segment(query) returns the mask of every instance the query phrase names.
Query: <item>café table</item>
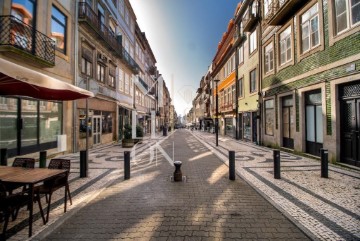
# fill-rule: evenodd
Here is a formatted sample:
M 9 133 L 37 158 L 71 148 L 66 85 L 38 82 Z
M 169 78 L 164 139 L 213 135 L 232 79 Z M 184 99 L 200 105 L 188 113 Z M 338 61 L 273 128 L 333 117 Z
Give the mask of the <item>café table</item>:
M 29 186 L 28 192 L 29 200 L 29 236 L 30 238 L 32 235 L 33 211 L 34 191 L 35 185 L 44 181 L 63 174 L 67 172 L 67 170 L 56 169 L 38 168 L 26 168 L 20 167 L 0 166 L 0 180 L 5 183 L 15 183 Z

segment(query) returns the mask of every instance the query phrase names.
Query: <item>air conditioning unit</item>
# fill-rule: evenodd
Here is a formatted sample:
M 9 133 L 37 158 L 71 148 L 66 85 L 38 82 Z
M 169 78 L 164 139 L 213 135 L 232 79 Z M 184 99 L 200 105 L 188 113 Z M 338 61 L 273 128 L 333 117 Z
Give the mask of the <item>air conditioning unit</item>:
M 99 53 L 98 55 L 98 59 L 104 62 L 106 62 L 107 61 L 107 57 L 103 54 Z

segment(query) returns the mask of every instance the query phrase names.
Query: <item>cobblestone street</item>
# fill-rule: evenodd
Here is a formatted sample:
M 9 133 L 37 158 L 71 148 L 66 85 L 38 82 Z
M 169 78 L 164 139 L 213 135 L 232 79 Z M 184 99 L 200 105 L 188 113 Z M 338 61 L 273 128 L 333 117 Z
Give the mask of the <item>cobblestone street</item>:
M 308 238 L 299 229 L 247 184 L 239 178 L 234 182 L 228 180 L 228 169 L 222 162 L 198 141 L 186 131 L 182 129 L 171 136 L 161 145 L 168 155 L 172 156 L 172 148 L 174 144 L 174 159 L 183 161 L 182 171 L 186 178 L 186 182 L 176 183 L 172 182 L 170 177 L 175 168 L 158 152 L 158 161 L 149 162 L 147 155 L 133 163 L 131 180 L 125 181 L 118 179 L 95 199 L 88 204 L 58 229 L 51 233 L 45 240 L 71 240 L 107 240 L 116 239 L 139 240 L 231 240 L 239 239 L 254 240 L 262 239 L 266 240 L 275 239 L 292 240 L 296 239 L 303 240 Z
M 272 150 L 247 143 L 223 137 L 219 138 L 219 147 L 215 148 L 215 136 L 206 132 L 179 130 L 165 138 L 160 136 L 152 140 L 147 138 L 137 148 L 135 157 L 131 162 L 131 180 L 123 180 L 123 152 L 127 150 L 118 145 L 101 146 L 90 151 L 89 178 L 79 178 L 79 153 L 62 156 L 72 159 L 70 188 L 73 199 L 73 205 L 68 207 L 68 213 L 63 214 L 63 190 L 57 191 L 52 206 L 49 224 L 43 225 L 35 203 L 35 212 L 34 235 L 30 240 L 224 240 L 303 240 L 307 239 L 320 240 L 359 240 L 359 173 L 330 165 L 329 179 L 320 178 L 320 162 L 286 153 L 281 152 L 281 179 L 273 179 L 273 169 Z M 11 222 L 7 232 L 9 240 L 26 240 L 28 235 L 27 220 L 28 213 L 25 209 L 20 212 L 20 217 L 15 222 Z M 236 170 L 238 175 L 235 181 L 229 181 L 227 162 L 228 150 L 236 150 Z M 183 162 L 182 170 L 185 182 L 173 183 L 171 177 L 175 169 L 171 163 L 173 158 Z

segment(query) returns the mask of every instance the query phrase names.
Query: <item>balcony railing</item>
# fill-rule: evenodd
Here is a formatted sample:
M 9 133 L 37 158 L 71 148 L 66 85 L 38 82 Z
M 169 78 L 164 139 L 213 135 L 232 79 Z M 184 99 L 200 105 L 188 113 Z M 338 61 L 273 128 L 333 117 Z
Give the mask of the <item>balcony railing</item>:
M 19 52 L 20 54 L 24 54 L 28 57 L 35 58 L 43 65 L 49 67 L 53 67 L 55 64 L 55 41 L 50 38 L 44 34 L 38 31 L 32 26 L 25 23 L 19 19 L 13 16 L 0 16 L 0 51 L 8 51 Z
M 146 90 L 147 92 L 149 89 L 149 87 L 148 86 L 143 79 L 139 77 L 139 79 L 138 77 L 139 81 L 141 84 Z
M 110 50 L 115 52 L 119 57 L 123 59 L 126 65 L 133 70 L 134 73 L 137 74 L 139 70 L 139 66 L 126 50 L 122 47 L 122 43 L 121 36 L 115 36 L 112 30 L 108 28 L 105 24 L 99 21 L 97 14 L 92 10 L 91 6 L 84 2 L 79 2 L 79 22 L 83 22 L 87 24 L 91 28 L 95 31 L 103 42 L 106 43 Z
M 258 16 L 252 12 L 252 10 L 249 6 L 249 8 L 246 15 L 243 20 L 244 32 L 249 32 L 253 29 L 257 22 L 258 18 Z
M 123 54 L 123 59 L 124 59 L 126 64 L 132 69 L 135 74 L 137 74 L 139 71 L 139 67 L 135 60 L 131 57 L 129 53 L 123 48 L 122 50 Z
M 281 25 L 285 23 L 294 16 L 296 12 L 309 2 L 309 0 L 271 0 L 268 7 L 268 11 L 265 17 L 268 22 L 269 25 Z

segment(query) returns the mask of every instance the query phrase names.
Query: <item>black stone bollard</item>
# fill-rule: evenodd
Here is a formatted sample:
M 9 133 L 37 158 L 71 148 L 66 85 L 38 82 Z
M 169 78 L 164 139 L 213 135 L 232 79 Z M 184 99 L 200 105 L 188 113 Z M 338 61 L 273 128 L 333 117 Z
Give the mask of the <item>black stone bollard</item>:
M 328 150 L 326 149 L 320 149 L 321 159 L 321 177 L 324 178 L 328 178 Z
M 274 167 L 274 178 L 277 179 L 281 179 L 280 168 L 280 151 L 278 150 L 273 150 Z
M 84 150 L 80 151 L 80 178 L 88 177 L 87 176 L 87 150 Z
M 128 151 L 124 151 L 124 179 L 126 180 L 130 179 L 130 152 Z
M 46 168 L 46 164 L 47 152 L 45 151 L 41 151 L 40 154 L 39 163 L 39 167 L 42 168 Z
M 167 136 L 167 128 L 164 127 L 163 130 L 163 136 Z
M 182 162 L 180 161 L 175 161 L 174 164 L 175 168 L 174 175 L 174 182 L 181 182 L 182 180 L 182 175 L 181 168 Z
M 4 148 L 0 149 L 0 162 L 1 166 L 7 166 L 8 163 L 7 162 L 8 155 L 7 152 L 7 148 Z
M 231 180 L 235 180 L 235 151 L 229 151 L 229 179 Z

